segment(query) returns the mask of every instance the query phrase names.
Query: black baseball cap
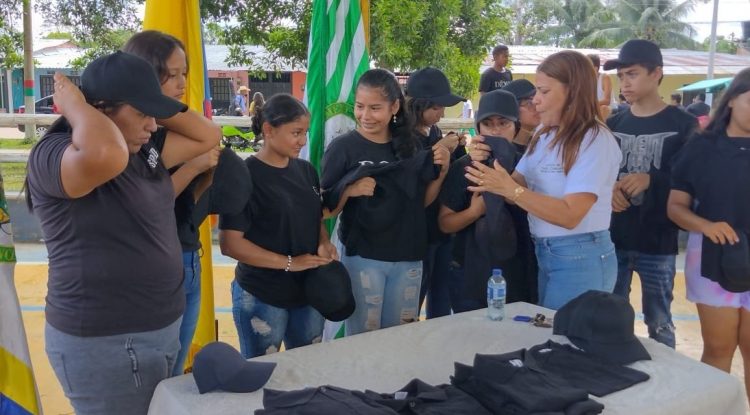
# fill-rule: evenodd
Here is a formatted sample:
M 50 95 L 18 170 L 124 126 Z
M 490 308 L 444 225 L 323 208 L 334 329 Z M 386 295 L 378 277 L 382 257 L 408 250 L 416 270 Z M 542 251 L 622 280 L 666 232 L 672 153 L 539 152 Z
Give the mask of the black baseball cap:
M 525 79 L 519 79 L 510 82 L 500 89 L 507 91 L 511 93 L 515 96 L 518 101 L 531 98 L 536 94 L 536 89 L 534 85 L 529 81 Z
M 609 70 L 619 68 L 632 66 L 638 64 L 650 64 L 656 66 L 663 66 L 663 60 L 661 52 L 657 45 L 647 40 L 641 39 L 633 39 L 626 42 L 621 48 L 617 59 L 607 60 L 603 66 L 604 70 Z
M 624 365 L 642 360 L 651 360 L 650 355 L 634 333 L 635 312 L 629 302 L 621 296 L 601 291 L 590 290 L 572 300 L 558 310 L 554 319 L 553 334 L 564 335 L 576 346 L 588 353 L 607 361 Z
M 475 120 L 477 127 L 479 131 L 479 125 L 483 120 L 495 115 L 505 118 L 514 122 L 518 121 L 519 111 L 519 107 L 517 99 L 512 93 L 502 89 L 498 89 L 484 94 L 480 99 L 478 108 L 476 113 Z
M 444 73 L 438 69 L 429 67 L 418 70 L 411 74 L 407 82 L 406 91 L 407 95 L 413 98 L 425 99 L 444 107 L 451 107 L 461 102 L 465 102 L 467 99 L 452 94 L 449 82 Z
M 185 112 L 189 108 L 183 103 L 162 94 L 161 87 L 154 68 L 145 60 L 137 56 L 120 51 L 97 58 L 87 66 L 81 76 L 81 88 L 85 97 L 89 100 L 102 100 L 127 103 L 146 115 L 161 119 L 169 118 L 180 112 Z
M 245 360 L 236 349 L 227 343 L 219 342 L 212 342 L 203 347 L 195 356 L 192 375 L 201 394 L 216 390 L 221 390 L 229 392 L 244 393 L 254 392 L 266 384 L 275 368 L 276 362 L 257 362 Z
M 319 312 L 322 316 L 331 321 L 343 321 L 352 315 L 356 305 L 348 272 L 341 262 L 333 261 L 326 265 L 310 270 L 305 277 L 305 292 L 308 303 Z

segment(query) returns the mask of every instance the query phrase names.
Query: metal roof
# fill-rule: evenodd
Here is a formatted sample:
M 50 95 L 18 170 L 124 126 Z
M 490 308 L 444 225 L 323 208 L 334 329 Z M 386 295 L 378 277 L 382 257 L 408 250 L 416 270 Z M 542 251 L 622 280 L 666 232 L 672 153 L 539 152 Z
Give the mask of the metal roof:
M 707 71 L 709 52 L 672 49 L 662 49 L 664 64 L 664 74 L 669 75 L 705 75 Z M 523 74 L 534 74 L 537 67 L 548 55 L 567 49 L 544 46 L 511 46 L 509 48 L 512 64 L 511 68 L 514 73 Z M 733 75 L 750 66 L 750 55 L 734 55 L 723 53 L 716 53 L 714 64 L 715 75 Z M 594 53 L 600 55 L 602 66 L 608 59 L 616 59 L 620 49 L 571 49 L 586 54 Z M 484 70 L 492 65 L 492 58 L 489 54 L 483 64 L 481 70 Z

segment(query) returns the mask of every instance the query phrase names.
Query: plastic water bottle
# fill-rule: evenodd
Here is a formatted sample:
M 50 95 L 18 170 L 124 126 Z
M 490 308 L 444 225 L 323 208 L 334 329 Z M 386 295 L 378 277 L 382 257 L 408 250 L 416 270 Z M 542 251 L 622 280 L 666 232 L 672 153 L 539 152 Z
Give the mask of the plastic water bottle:
M 492 276 L 488 279 L 487 292 L 487 301 L 488 307 L 487 312 L 488 318 L 495 321 L 499 321 L 503 320 L 505 316 L 506 288 L 506 282 L 502 275 L 502 271 L 499 269 L 492 269 Z

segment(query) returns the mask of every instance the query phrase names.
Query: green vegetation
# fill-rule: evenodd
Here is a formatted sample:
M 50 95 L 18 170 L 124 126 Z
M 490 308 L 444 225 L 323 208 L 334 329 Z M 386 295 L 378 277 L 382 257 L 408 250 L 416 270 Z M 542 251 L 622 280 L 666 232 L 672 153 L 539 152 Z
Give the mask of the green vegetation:
M 6 192 L 11 191 L 17 192 L 22 190 L 26 174 L 26 162 L 4 162 L 0 164 L 0 172 L 2 176 L 4 184 L 4 188 Z

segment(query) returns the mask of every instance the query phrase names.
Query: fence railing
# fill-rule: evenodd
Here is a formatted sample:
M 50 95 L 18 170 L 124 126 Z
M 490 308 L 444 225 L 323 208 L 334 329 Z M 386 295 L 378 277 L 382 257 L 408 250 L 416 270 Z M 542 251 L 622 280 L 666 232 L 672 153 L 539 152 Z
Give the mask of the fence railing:
M 32 124 L 48 126 L 52 124 L 61 115 L 55 114 L 0 114 L 0 127 L 15 127 L 19 125 L 28 125 Z M 243 127 L 251 127 L 251 118 L 247 117 L 219 116 L 216 116 L 211 119 L 218 125 L 231 125 Z
M 56 114 L 0 114 L 0 127 L 16 127 L 19 125 L 40 125 L 47 126 L 52 124 L 60 116 Z M 440 121 L 439 126 L 444 132 L 452 131 L 467 130 L 474 128 L 474 121 L 470 119 L 450 118 L 445 118 Z M 251 118 L 247 117 L 223 116 L 214 116 L 212 119 L 215 123 L 222 126 L 227 125 L 242 127 L 250 127 L 251 123 Z M 28 154 L 29 150 L 0 150 L 0 162 L 26 162 L 28 159 Z

